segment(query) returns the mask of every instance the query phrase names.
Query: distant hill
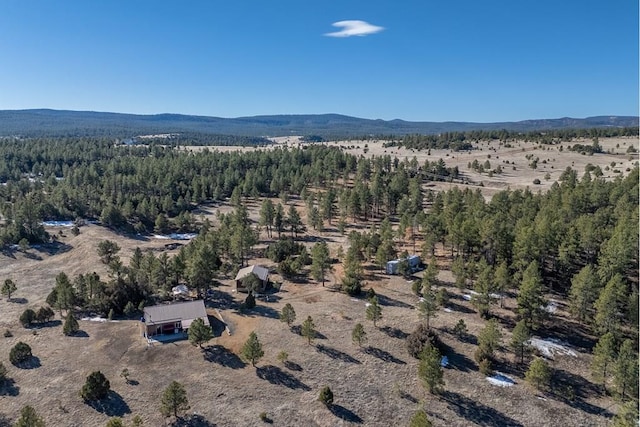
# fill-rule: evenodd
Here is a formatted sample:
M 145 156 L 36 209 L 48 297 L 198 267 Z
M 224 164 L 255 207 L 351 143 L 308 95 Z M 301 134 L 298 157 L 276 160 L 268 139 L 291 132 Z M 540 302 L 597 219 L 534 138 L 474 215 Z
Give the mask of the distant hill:
M 638 126 L 638 117 L 626 116 L 600 116 L 581 119 L 573 118 L 544 119 L 513 122 L 481 123 L 461 122 L 413 122 L 396 119 L 391 121 L 365 119 L 335 114 L 305 115 L 280 115 L 226 118 L 172 114 L 142 115 L 99 112 L 34 109 L 30 110 L 0 110 L 0 136 L 18 135 L 23 136 L 103 136 L 128 137 L 144 134 L 188 132 L 192 133 L 258 136 L 317 135 L 325 137 L 339 136 L 344 137 L 373 134 L 379 135 L 431 134 L 458 131 L 502 129 L 521 132 L 552 129 Z

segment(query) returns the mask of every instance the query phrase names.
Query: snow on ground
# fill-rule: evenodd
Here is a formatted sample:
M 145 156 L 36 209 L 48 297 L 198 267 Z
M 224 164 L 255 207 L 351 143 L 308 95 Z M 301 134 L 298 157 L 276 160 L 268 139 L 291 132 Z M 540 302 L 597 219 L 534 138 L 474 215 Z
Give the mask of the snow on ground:
M 496 385 L 502 387 L 509 387 L 515 385 L 515 380 L 508 376 L 499 372 L 495 372 L 494 376 L 486 377 L 486 378 L 491 384 Z
M 451 313 L 454 311 L 451 309 L 446 307 L 442 309 L 444 310 L 442 311 L 448 312 L 446 313 Z
M 542 308 L 547 312 L 552 314 L 557 312 L 558 306 L 556 302 L 552 300 L 545 306 Z
M 73 221 L 44 221 L 41 223 L 43 226 L 54 227 L 73 227 L 74 223 Z
M 554 355 L 565 355 L 575 357 L 578 355 L 571 349 L 567 343 L 560 340 L 551 338 L 547 339 L 535 338 L 531 338 L 528 343 L 533 347 L 537 349 L 546 357 L 550 359 L 554 359 Z
M 198 236 L 194 233 L 172 233 L 168 235 L 164 235 L 154 234 L 153 237 L 157 239 L 161 239 L 186 240 L 190 240 Z
M 114 320 L 108 320 L 108 319 L 97 316 L 95 317 L 84 317 L 79 320 L 85 321 L 100 322 L 118 322 Z
M 472 299 L 472 295 L 464 294 L 462 296 L 464 300 L 471 301 Z

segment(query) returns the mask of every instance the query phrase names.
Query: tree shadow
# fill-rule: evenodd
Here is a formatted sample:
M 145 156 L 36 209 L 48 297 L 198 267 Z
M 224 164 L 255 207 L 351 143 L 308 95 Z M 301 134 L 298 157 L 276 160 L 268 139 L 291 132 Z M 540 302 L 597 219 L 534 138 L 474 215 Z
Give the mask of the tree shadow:
M 238 304 L 233 297 L 226 292 L 215 290 L 209 289 L 207 292 L 206 301 L 205 301 L 207 305 L 221 309 L 238 309 Z
M 67 336 L 74 338 L 88 338 L 89 336 L 89 334 L 85 331 L 83 330 L 79 330 L 74 333 Z
M 390 362 L 398 364 L 407 364 L 404 361 L 397 358 L 390 353 L 386 351 L 379 348 L 369 346 L 364 349 L 364 353 L 368 354 L 386 362 Z
M 37 251 L 45 253 L 50 256 L 67 252 L 73 248 L 71 245 L 58 241 L 55 242 L 44 244 L 37 245 Z
M 284 366 L 288 369 L 292 371 L 301 372 L 303 369 L 300 365 L 294 362 L 288 360 L 284 362 Z
M 16 364 L 13 365 L 17 367 L 19 367 L 18 368 L 27 370 L 34 369 L 41 367 L 40 359 L 36 356 L 31 356 L 29 359 L 23 362 Z
M 475 313 L 475 311 L 465 306 L 455 303 L 450 300 L 447 305 L 447 307 L 456 312 L 458 312 L 466 314 L 471 314 Z
M 406 339 L 409 335 L 409 334 L 397 328 L 393 328 L 388 326 L 385 326 L 379 329 L 379 330 L 383 332 L 387 335 L 392 338 L 402 339 Z
M 209 362 L 216 363 L 224 367 L 227 367 L 233 369 L 243 369 L 246 365 L 237 355 L 229 350 L 223 346 L 219 345 L 215 345 L 207 347 L 203 350 L 204 359 Z
M 352 411 L 340 405 L 334 404 L 329 406 L 329 409 L 333 415 L 345 421 L 357 424 L 361 424 L 363 422 L 362 418 Z
M 301 332 L 302 326 L 300 325 L 295 325 L 290 328 L 292 332 L 300 336 L 302 336 L 302 330 Z M 315 333 L 314 339 L 327 339 L 327 337 L 323 334 L 316 330 Z
M 19 304 L 26 304 L 28 303 L 28 299 L 24 298 L 20 297 L 22 298 L 11 298 L 7 300 L 9 302 Z
M 474 424 L 481 426 L 524 427 L 524 425 L 500 412 L 493 408 L 489 407 L 458 393 L 449 391 L 444 391 L 442 397 L 447 403 L 448 408 L 454 411 L 458 416 L 463 418 Z
M 389 297 L 381 294 L 377 294 L 379 301 L 380 305 L 383 306 L 390 306 L 404 308 L 413 308 L 413 306 L 402 301 L 395 299 Z
M 212 330 L 213 337 L 215 338 L 220 337 L 225 330 L 226 326 L 227 325 L 218 318 L 219 317 L 213 316 L 207 316 L 209 321 L 209 324 Z
M 412 403 L 417 404 L 419 401 L 414 396 L 409 393 L 406 392 L 402 390 L 399 393 L 400 398 L 404 399 Z
M 131 410 L 120 394 L 112 390 L 110 390 L 106 399 L 86 402 L 88 406 L 99 412 L 111 417 L 121 417 L 126 414 L 130 414 Z
M 59 320 L 49 320 L 51 321 L 34 324 L 31 328 L 34 329 L 48 328 L 61 326 L 63 321 Z
M 39 261 L 43 259 L 40 255 L 30 252 L 25 251 L 23 254 L 24 254 L 24 257 L 31 260 L 35 260 Z
M 334 348 L 320 344 L 315 347 L 317 351 L 326 355 L 333 359 L 343 361 L 348 363 L 361 364 L 361 362 L 350 355 L 346 353 L 340 351 Z
M 184 417 L 180 417 L 175 420 L 171 425 L 171 427 L 215 427 L 218 425 L 209 421 L 201 415 L 197 414 L 193 414 Z
M 10 378 L 5 378 L 5 380 L 0 383 L 0 396 L 10 396 L 14 397 L 19 395 L 20 387 L 16 385 L 14 380 Z
M 267 306 L 257 305 L 252 309 L 250 311 L 260 316 L 269 318 L 274 319 L 279 319 L 279 312 L 273 308 Z
M 311 388 L 291 374 L 280 369 L 279 367 L 271 365 L 256 368 L 256 374 L 259 378 L 267 381 L 272 384 L 284 386 L 291 389 L 301 389 L 305 391 L 310 391 Z
M 11 427 L 12 425 L 10 418 L 8 418 L 5 414 L 1 414 L 0 412 L 0 427 Z
M 583 377 L 561 369 L 555 369 L 553 377 L 553 393 L 555 397 L 572 407 L 593 415 L 598 415 L 610 418 L 614 415 L 607 409 L 596 406 L 585 401 L 588 398 L 600 395 L 601 388 L 587 380 Z

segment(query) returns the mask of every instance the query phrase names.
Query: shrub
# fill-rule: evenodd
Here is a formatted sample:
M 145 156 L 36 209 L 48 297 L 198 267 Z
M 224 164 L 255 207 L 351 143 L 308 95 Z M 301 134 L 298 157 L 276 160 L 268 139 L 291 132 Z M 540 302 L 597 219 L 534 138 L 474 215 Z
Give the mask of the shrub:
M 4 337 L 7 338 L 11 337 L 13 336 L 12 332 L 8 329 L 6 329 L 4 333 Z
M 108 379 L 99 371 L 93 371 L 87 378 L 80 392 L 81 397 L 86 401 L 92 401 L 104 399 L 108 394 L 110 390 L 110 384 Z
M 55 315 L 54 311 L 49 307 L 42 307 L 38 310 L 37 315 L 37 321 L 43 323 L 49 322 Z
M 318 400 L 324 404 L 326 406 L 331 406 L 333 402 L 333 394 L 329 386 L 326 386 L 321 389 Z
M 463 339 L 466 337 L 468 329 L 467 328 L 466 324 L 463 319 L 459 319 L 459 320 L 454 327 L 453 332 L 458 338 L 459 339 Z
M 27 309 L 21 314 L 19 319 L 22 325 L 26 328 L 30 327 L 32 323 L 36 320 L 37 316 L 35 311 L 31 309 Z
M 533 180 L 533 184 L 536 185 L 540 185 L 541 183 L 540 179 L 537 178 Z
M 407 349 L 410 355 L 417 359 L 419 359 L 422 352 L 426 346 L 434 346 L 443 355 L 445 348 L 438 336 L 434 331 L 428 328 L 424 324 L 420 324 L 407 338 L 406 341 Z
M 69 336 L 73 335 L 78 332 L 79 328 L 79 325 L 72 312 L 70 310 L 69 312 L 63 326 L 63 333 L 65 336 Z
M 32 352 L 31 347 L 27 344 L 23 342 L 19 342 L 10 350 L 10 362 L 15 365 L 18 365 L 29 360 L 32 356 Z
M 256 306 L 256 302 L 255 298 L 252 293 L 249 293 L 245 300 L 244 304 L 244 308 L 249 309 L 251 309 L 255 307 Z

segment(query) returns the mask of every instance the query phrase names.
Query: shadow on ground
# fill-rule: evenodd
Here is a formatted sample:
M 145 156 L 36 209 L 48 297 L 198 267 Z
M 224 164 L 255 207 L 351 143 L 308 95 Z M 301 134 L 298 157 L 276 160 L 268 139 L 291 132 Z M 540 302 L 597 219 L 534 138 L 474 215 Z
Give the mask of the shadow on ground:
M 212 423 L 202 416 L 198 414 L 190 415 L 176 419 L 170 426 L 173 427 L 215 427 L 218 426 L 214 423 Z
M 207 361 L 218 364 L 224 367 L 227 367 L 233 369 L 243 369 L 246 365 L 237 355 L 229 350 L 223 346 L 219 345 L 214 345 L 208 347 L 203 350 L 204 359 Z
M 256 374 L 259 378 L 267 381 L 272 384 L 284 386 L 291 389 L 301 389 L 305 391 L 310 391 L 311 388 L 291 374 L 280 369 L 279 367 L 271 365 L 256 368 Z
M 302 336 L 301 327 L 302 329 L 301 325 L 295 325 L 290 328 L 292 332 L 300 336 Z M 316 330 L 315 333 L 314 339 L 328 339 L 325 335 L 321 333 Z
M 31 369 L 35 369 L 41 367 L 40 359 L 36 356 L 32 356 L 27 360 L 18 364 L 14 364 L 14 366 L 18 367 L 18 368 L 27 370 Z
M 553 393 L 556 398 L 564 402 L 568 405 L 587 413 L 611 418 L 614 415 L 608 409 L 599 407 L 586 402 L 585 399 L 600 395 L 601 388 L 587 380 L 583 377 L 561 369 L 555 369 L 553 376 Z
M 445 391 L 442 397 L 447 402 L 447 406 L 459 416 L 476 425 L 490 427 L 496 426 L 507 427 L 525 427 L 520 423 L 493 408 L 486 406 L 459 393 L 449 391 Z
M 380 328 L 379 330 L 383 332 L 387 335 L 392 338 L 402 339 L 406 339 L 407 338 L 409 334 L 405 332 L 398 328 L 394 328 L 387 326 Z
M 397 358 L 390 353 L 386 351 L 379 348 L 369 346 L 364 349 L 364 353 L 368 354 L 379 359 L 383 361 L 388 362 L 399 364 L 406 364 L 406 362 L 402 360 Z
M 350 355 L 334 348 L 319 344 L 316 348 L 317 351 L 321 353 L 326 355 L 335 360 L 340 360 L 348 363 L 361 364 L 361 362 Z
M 0 383 L 0 396 L 11 396 L 13 397 L 18 396 L 20 388 L 19 387 L 15 385 L 15 381 L 12 379 L 8 378 L 7 377 L 1 385 Z
M 131 410 L 120 394 L 112 390 L 111 390 L 106 398 L 101 400 L 88 402 L 86 404 L 98 412 L 103 413 L 108 416 L 113 417 L 121 417 L 126 414 L 130 414 Z
M 336 404 L 332 404 L 329 408 L 332 414 L 337 417 L 345 421 L 357 424 L 361 424 L 363 422 L 362 418 L 352 411 L 340 405 Z

